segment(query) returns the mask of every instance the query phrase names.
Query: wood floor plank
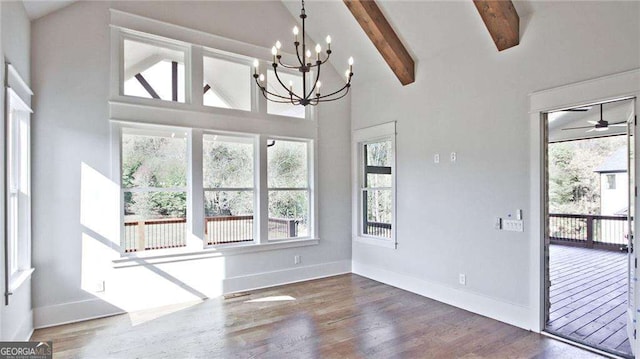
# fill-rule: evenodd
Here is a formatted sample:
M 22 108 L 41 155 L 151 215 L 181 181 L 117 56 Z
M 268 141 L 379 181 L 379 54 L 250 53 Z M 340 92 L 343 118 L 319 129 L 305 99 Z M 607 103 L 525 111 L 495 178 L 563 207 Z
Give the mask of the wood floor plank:
M 250 292 L 243 296 L 226 299 L 214 298 L 181 306 L 172 306 L 39 330 L 34 333 L 32 340 L 54 340 L 54 358 L 313 358 L 529 358 L 554 353 L 567 357 L 595 357 L 586 351 L 540 335 L 355 275 L 350 274 Z M 259 301 L 280 296 L 291 296 L 292 300 Z

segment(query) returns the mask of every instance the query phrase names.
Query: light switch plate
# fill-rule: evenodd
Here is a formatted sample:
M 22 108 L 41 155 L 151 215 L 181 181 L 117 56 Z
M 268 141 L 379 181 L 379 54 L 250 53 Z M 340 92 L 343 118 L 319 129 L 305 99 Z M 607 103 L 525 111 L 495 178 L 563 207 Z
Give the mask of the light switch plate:
M 502 229 L 506 231 L 511 231 L 522 232 L 524 231 L 523 224 L 523 220 L 511 219 L 503 219 L 502 222 Z

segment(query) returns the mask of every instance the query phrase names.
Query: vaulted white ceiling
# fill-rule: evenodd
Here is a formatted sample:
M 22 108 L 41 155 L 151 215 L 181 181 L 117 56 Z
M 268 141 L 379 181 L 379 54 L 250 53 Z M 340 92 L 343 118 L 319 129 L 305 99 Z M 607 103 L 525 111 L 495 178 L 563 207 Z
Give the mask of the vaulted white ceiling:
M 24 7 L 30 19 L 34 20 L 41 17 L 60 9 L 66 7 L 77 0 L 23 0 Z

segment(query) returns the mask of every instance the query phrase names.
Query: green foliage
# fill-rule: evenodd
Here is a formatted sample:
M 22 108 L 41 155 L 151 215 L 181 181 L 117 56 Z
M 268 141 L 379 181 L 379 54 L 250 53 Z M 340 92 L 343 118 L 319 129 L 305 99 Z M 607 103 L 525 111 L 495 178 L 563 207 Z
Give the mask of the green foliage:
M 167 136 L 150 136 L 129 134 L 125 133 L 122 140 L 122 184 L 124 188 L 186 188 L 186 140 L 182 138 L 175 138 Z M 125 191 L 125 216 L 149 219 L 165 217 L 186 217 L 186 192 L 167 192 L 153 191 L 137 192 Z
M 598 173 L 593 172 L 604 160 L 619 148 L 626 146 L 626 139 L 624 135 L 604 138 L 573 141 L 549 144 L 548 158 L 549 182 L 549 213 L 582 214 L 600 214 L 600 178 Z

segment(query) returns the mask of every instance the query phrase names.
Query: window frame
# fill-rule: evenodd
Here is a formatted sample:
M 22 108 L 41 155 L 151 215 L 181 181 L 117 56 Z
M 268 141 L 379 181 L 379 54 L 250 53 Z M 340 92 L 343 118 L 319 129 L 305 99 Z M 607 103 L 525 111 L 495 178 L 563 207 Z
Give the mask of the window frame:
M 201 135 L 203 144 L 201 153 L 202 159 L 201 163 L 202 171 L 202 175 L 199 179 L 202 189 L 202 204 L 204 225 L 207 226 L 206 217 L 206 213 L 204 209 L 205 203 L 205 194 L 209 192 L 234 191 L 253 191 L 253 237 L 252 241 L 234 242 L 214 244 L 216 243 L 209 244 L 207 236 L 203 235 L 204 248 L 216 248 L 222 246 L 232 246 L 256 244 L 260 242 L 260 224 L 262 216 L 259 215 L 259 187 L 260 169 L 258 145 L 259 141 L 257 135 L 233 133 L 211 130 L 202 130 Z M 204 135 L 218 135 L 228 137 L 242 138 L 251 140 L 253 151 L 253 188 L 228 187 L 214 188 L 204 187 Z M 193 181 L 199 181 L 195 177 Z
M 396 121 L 361 129 L 354 130 L 352 136 L 352 164 L 353 168 L 352 172 L 353 176 L 352 181 L 352 216 L 353 240 L 357 242 L 385 247 L 388 248 L 397 249 L 397 216 L 396 179 L 397 175 L 396 168 L 397 157 L 396 142 Z M 375 187 L 379 189 L 387 190 L 391 192 L 391 238 L 382 237 L 364 233 L 364 194 L 368 190 L 375 188 L 365 186 L 366 166 L 366 159 L 364 155 L 364 149 L 367 144 L 376 143 L 384 141 L 391 141 L 391 187 Z
M 265 167 L 266 186 L 265 187 L 267 210 L 265 216 L 268 222 L 269 213 L 268 209 L 269 201 L 269 192 L 274 191 L 306 191 L 308 194 L 308 235 L 304 236 L 282 238 L 270 239 L 267 232 L 264 242 L 274 242 L 301 239 L 308 239 L 317 237 L 316 225 L 317 221 L 316 214 L 316 204 L 314 178 L 316 160 L 314 162 L 314 149 L 315 141 L 311 139 L 291 138 L 279 136 L 266 136 L 266 143 L 272 140 L 279 141 L 298 142 L 307 144 L 307 187 L 268 187 L 268 147 L 265 148 L 265 156 L 266 160 Z
M 186 132 L 185 136 L 186 144 L 185 154 L 188 159 L 190 158 L 189 150 L 191 146 L 191 135 L 189 130 L 184 128 L 152 125 L 125 124 L 117 127 L 118 149 L 117 163 L 118 183 L 120 191 L 120 202 L 119 206 L 120 210 L 120 238 L 117 243 L 120 249 L 120 253 L 125 256 L 134 253 L 168 253 L 196 248 L 195 242 L 190 239 L 189 230 L 192 220 L 189 209 L 191 201 L 190 180 L 190 174 L 191 170 L 190 163 L 187 164 L 186 174 L 186 185 L 182 187 L 124 187 L 122 182 L 123 166 L 123 135 L 126 130 L 133 130 L 143 132 L 148 131 L 151 136 L 155 133 L 180 132 Z M 186 208 L 185 220 L 186 226 L 184 235 L 185 241 L 185 245 L 174 248 L 152 249 L 148 250 L 138 248 L 127 253 L 124 245 L 125 235 L 125 212 L 124 208 L 126 192 L 140 192 L 153 193 L 157 192 L 174 193 L 186 193 Z
M 606 188 L 608 190 L 616 190 L 617 184 L 617 174 L 615 173 L 609 173 L 605 175 L 607 183 Z
M 204 63 L 204 58 L 207 57 L 248 66 L 249 70 L 247 81 L 249 82 L 250 100 L 250 109 L 246 110 L 235 108 L 224 109 L 219 107 L 202 104 L 205 108 L 219 109 L 235 111 L 240 111 L 246 113 L 257 112 L 259 107 L 258 104 L 257 93 L 254 89 L 255 85 L 255 81 L 251 75 L 253 70 L 253 59 L 240 54 L 229 53 L 224 51 L 208 48 L 202 48 L 201 54 L 202 64 L 202 82 L 204 82 L 204 74 L 205 70 Z
M 9 296 L 29 278 L 34 270 L 31 266 L 31 116 L 33 112 L 30 106 L 30 101 L 33 93 L 16 70 L 10 63 L 6 66 L 5 117 L 5 204 L 5 239 L 6 243 L 5 262 L 5 304 L 9 305 Z
M 256 58 L 259 63 L 258 72 L 263 73 L 272 68 L 269 56 L 271 49 L 234 40 L 188 28 L 180 27 L 167 23 L 114 9 L 110 9 L 111 50 L 110 104 L 112 109 L 128 112 L 130 106 L 150 106 L 169 109 L 187 110 L 208 114 L 235 117 L 246 117 L 250 119 L 264 119 L 286 123 L 292 121 L 299 122 L 305 120 L 311 123 L 316 122 L 317 110 L 314 106 L 306 106 L 304 118 L 267 113 L 267 101 L 260 92 L 252 76 L 248 79 L 251 84 L 251 110 L 231 109 L 209 106 L 204 106 L 202 89 L 204 56 L 211 56 L 246 65 L 249 59 L 251 72 L 253 69 L 253 62 Z M 124 38 L 156 46 L 185 51 L 185 102 L 178 102 L 124 95 Z M 283 60 L 290 63 L 297 61 L 296 54 L 281 53 Z M 195 125 L 191 128 L 196 128 L 200 125 Z
M 315 156 L 318 136 L 317 109 L 306 107 L 304 119 L 300 118 L 267 114 L 266 101 L 251 77 L 252 111 L 203 106 L 202 92 L 204 56 L 216 55 L 229 56 L 230 60 L 245 59 L 259 59 L 258 72 L 265 73 L 272 65 L 267 59 L 270 49 L 167 23 L 114 9 L 110 9 L 111 70 L 108 105 L 111 128 L 111 180 L 121 188 L 120 145 L 121 127 L 161 127 L 180 128 L 189 132 L 189 158 L 187 220 L 187 248 L 160 249 L 140 252 L 125 253 L 121 251 L 120 256 L 112 261 L 115 267 L 141 265 L 136 258 L 150 260 L 155 263 L 223 255 L 231 255 L 314 245 L 318 245 L 317 177 L 318 162 Z M 256 136 L 255 166 L 257 207 L 255 216 L 259 218 L 259 232 L 253 242 L 222 244 L 207 246 L 204 242 L 204 203 L 202 183 L 202 134 L 211 132 L 243 136 Z M 298 139 L 310 141 L 309 185 L 311 189 L 309 201 L 310 238 L 296 238 L 289 240 L 267 241 L 268 195 L 266 177 L 266 138 Z M 121 38 L 123 34 L 136 36 L 138 41 L 149 38 L 160 41 L 163 47 L 169 42 L 187 46 L 190 50 L 185 60 L 187 89 L 184 103 L 165 101 L 122 95 L 123 42 Z M 295 55 L 282 53 L 283 61 L 292 62 L 296 59 Z M 118 206 L 123 213 L 123 199 L 120 197 Z M 119 244 L 123 236 L 123 226 L 121 221 Z
M 288 116 L 275 113 L 270 113 L 268 109 L 269 101 L 266 101 L 265 106 L 265 113 L 269 116 L 273 116 L 283 118 L 289 118 L 299 120 L 308 120 L 312 118 L 312 109 L 310 108 L 315 108 L 317 106 L 305 106 L 305 113 L 304 117 Z M 289 69 L 282 66 L 278 66 L 278 72 L 283 73 L 289 75 L 300 76 L 301 79 L 305 74 L 300 75 L 300 72 L 293 69 Z M 272 67 L 270 62 L 267 62 L 268 67 L 266 71 L 264 72 L 265 76 L 265 85 L 268 87 L 270 79 L 269 73 L 274 71 L 273 67 Z M 310 71 L 308 74 L 312 79 L 314 76 L 314 71 Z M 278 79 L 274 75 L 274 81 L 279 85 Z M 262 96 L 262 94 L 259 95 Z
M 317 173 L 317 161 L 314 156 L 316 141 L 310 138 L 289 137 L 195 128 L 136 123 L 117 121 L 112 124 L 114 158 L 113 177 L 117 182 L 120 190 L 120 229 L 119 233 L 120 259 L 113 262 L 121 262 L 127 257 L 132 258 L 183 255 L 190 253 L 205 255 L 208 250 L 236 250 L 244 247 L 247 251 L 259 251 L 263 247 L 272 247 L 277 244 L 278 248 L 294 247 L 317 244 L 318 240 L 317 195 L 315 174 Z M 124 193 L 131 190 L 122 186 L 122 135 L 124 130 L 129 128 L 149 132 L 159 131 L 163 132 L 178 131 L 187 132 L 187 184 L 186 247 L 145 250 L 126 252 L 123 245 L 125 236 L 124 213 Z M 204 196 L 205 192 L 203 172 L 204 158 L 204 135 L 217 135 L 251 139 L 254 147 L 254 241 L 208 244 L 204 229 L 206 224 L 204 206 Z M 268 194 L 270 190 L 267 183 L 267 143 L 270 139 L 307 143 L 307 170 L 308 176 L 307 187 L 294 189 L 307 191 L 309 198 L 308 236 L 294 237 L 269 240 L 268 235 Z M 277 188 L 274 190 L 290 190 L 287 188 Z
M 118 33 L 118 96 L 128 99 L 134 99 L 143 103 L 153 104 L 158 102 L 165 103 L 182 105 L 192 103 L 191 80 L 193 76 L 191 56 L 191 45 L 176 40 L 139 32 L 122 28 Z M 169 49 L 182 52 L 184 56 L 184 102 L 160 99 L 148 98 L 131 95 L 126 95 L 124 90 L 125 80 L 125 47 L 124 45 L 126 40 L 137 42 L 147 45 Z

